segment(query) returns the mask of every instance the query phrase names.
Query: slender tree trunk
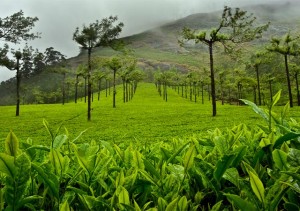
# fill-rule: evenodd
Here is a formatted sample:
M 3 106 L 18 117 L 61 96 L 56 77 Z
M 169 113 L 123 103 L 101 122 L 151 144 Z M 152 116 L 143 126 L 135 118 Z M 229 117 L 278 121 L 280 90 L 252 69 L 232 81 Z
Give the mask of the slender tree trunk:
M 98 82 L 98 101 L 100 101 L 101 85 L 101 83 L 102 79 L 100 78 Z
M 129 100 L 128 98 L 129 96 L 128 90 L 128 86 L 129 82 L 127 80 L 125 85 L 126 93 L 126 102 L 130 101 Z
M 109 89 L 108 87 L 109 91 L 109 95 L 111 95 L 111 81 L 108 81 L 108 83 Z
M 20 86 L 21 78 L 21 74 L 19 68 L 20 70 L 19 60 L 21 59 L 17 58 L 17 64 L 16 68 L 17 72 L 16 75 L 17 85 L 16 87 L 17 91 L 16 89 L 17 94 L 17 98 L 16 111 L 16 116 L 19 116 L 20 110 Z
M 167 88 L 167 84 L 165 82 L 165 100 L 167 103 L 168 99 Z
M 287 80 L 288 86 L 289 98 L 290 106 L 292 109 L 293 105 L 293 100 L 291 86 L 289 71 L 288 64 L 288 55 L 285 54 L 284 56 L 285 60 L 285 65 Z
M 193 95 L 192 91 L 193 93 L 192 88 L 192 83 L 190 81 L 190 101 L 192 101 L 192 93 Z
M 106 78 L 106 84 L 105 82 L 106 88 L 105 86 L 106 94 L 106 98 L 108 95 L 108 82 Z
M 257 104 L 257 99 L 256 90 L 256 86 L 253 86 L 253 93 L 254 99 L 254 103 Z
M 113 108 L 116 108 L 116 80 L 115 82 L 116 78 L 116 70 L 114 70 L 113 73 Z
M 79 84 L 78 79 L 79 75 L 76 75 L 75 89 L 75 103 L 77 103 L 78 93 L 78 82 Z
M 202 104 L 204 104 L 204 82 L 203 84 L 202 82 L 201 87 L 202 100 Z
M 297 105 L 300 106 L 300 95 L 299 88 L 298 77 L 298 73 L 296 73 L 295 76 L 296 85 L 297 95 Z
M 90 81 L 91 73 L 91 50 L 93 49 L 89 48 L 88 49 L 88 72 L 87 76 L 88 88 L 88 115 L 87 114 L 88 118 L 88 121 L 92 120 L 91 119 L 91 102 L 92 88 L 91 79 Z
M 65 91 L 65 81 L 66 73 L 63 73 L 62 89 L 62 105 L 64 105 L 65 101 L 65 94 L 66 96 Z
M 270 97 L 271 103 L 273 101 L 273 97 L 272 84 L 272 80 L 269 80 L 269 87 Z
M 129 84 L 131 85 L 131 98 L 129 99 L 132 99 L 134 94 L 134 87 L 133 83 Z
M 256 73 L 257 83 L 258 97 L 258 101 L 259 105 L 262 105 L 261 98 L 260 83 L 259 72 L 258 65 L 256 65 L 255 68 Z
M 87 75 L 85 78 L 84 91 L 84 101 L 86 104 L 87 90 Z
M 126 100 L 126 90 L 125 79 L 122 79 L 123 87 L 123 101 L 125 104 Z
M 182 97 L 184 97 L 183 90 L 184 92 L 184 88 L 182 84 L 181 86 L 181 93 Z
M 69 101 L 69 93 L 70 85 L 71 84 L 67 83 L 66 96 L 66 100 L 67 104 Z
M 126 97 L 127 102 L 131 100 L 131 84 L 132 83 L 128 82 L 126 84 L 126 88 L 127 92 L 126 90 L 127 94 L 127 99 Z
M 213 61 L 214 63 L 213 58 L 213 43 L 211 42 L 209 42 L 209 48 L 210 60 L 210 64 L 211 80 L 211 89 L 212 105 L 213 110 L 212 115 L 215 116 L 216 116 L 217 112 L 216 105 L 216 100 L 215 85 L 214 72 Z
M 194 101 L 196 104 L 197 100 L 197 93 L 196 88 L 196 84 L 194 81 L 193 85 L 194 91 Z

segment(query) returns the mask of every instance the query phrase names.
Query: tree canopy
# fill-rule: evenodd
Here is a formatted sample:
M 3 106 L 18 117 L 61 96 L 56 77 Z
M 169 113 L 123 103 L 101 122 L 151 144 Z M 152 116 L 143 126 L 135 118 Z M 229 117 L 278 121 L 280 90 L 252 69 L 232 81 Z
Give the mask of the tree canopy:
M 23 12 L 22 10 L 12 15 L 2 19 L 0 17 L 0 39 L 9 42 L 18 43 L 22 40 L 26 40 L 24 41 L 35 39 L 35 38 L 39 38 L 39 34 L 30 32 L 33 27 L 35 26 L 35 22 L 39 20 L 38 19 L 37 17 L 25 17 Z

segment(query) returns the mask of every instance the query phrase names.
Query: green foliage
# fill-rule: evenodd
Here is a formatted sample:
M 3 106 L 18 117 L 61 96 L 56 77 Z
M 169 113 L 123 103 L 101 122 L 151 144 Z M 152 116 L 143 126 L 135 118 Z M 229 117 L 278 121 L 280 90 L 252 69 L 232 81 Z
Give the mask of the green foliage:
M 69 131 L 61 132 L 61 125 L 54 131 L 45 120 L 44 123 L 49 139 L 48 145 L 35 145 L 30 141 L 20 142 L 11 131 L 5 141 L 6 153 L 0 153 L 0 183 L 2 187 L 0 194 L 0 204 L 4 209 L 13 210 L 29 209 L 58 210 L 194 210 L 233 210 L 237 209 L 246 210 L 263 210 L 292 209 L 300 207 L 299 198 L 299 185 L 300 181 L 299 170 L 299 142 L 297 129 L 299 125 L 296 121 L 287 119 L 287 115 L 280 115 L 281 121 L 274 121 L 278 116 L 271 111 L 272 118 L 275 123 L 271 130 L 265 130 L 261 127 L 251 127 L 241 124 L 226 130 L 215 129 L 200 137 L 195 136 L 190 138 L 148 144 L 135 142 L 118 144 L 105 141 L 78 143 L 79 137 L 69 141 Z M 257 110 L 256 104 L 247 103 Z M 282 113 L 288 112 L 285 106 Z M 264 114 L 269 118 L 268 111 Z M 274 97 L 275 101 L 280 98 Z

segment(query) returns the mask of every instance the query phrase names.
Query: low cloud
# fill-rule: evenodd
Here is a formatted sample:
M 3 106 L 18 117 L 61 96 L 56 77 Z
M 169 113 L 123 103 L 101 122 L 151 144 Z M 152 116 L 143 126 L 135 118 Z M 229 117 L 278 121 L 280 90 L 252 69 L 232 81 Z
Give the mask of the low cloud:
M 125 24 L 122 36 L 132 35 L 157 26 L 163 23 L 181 18 L 194 13 L 203 12 L 208 12 L 216 10 L 220 10 L 226 5 L 234 7 L 237 6 L 243 6 L 251 4 L 261 3 L 261 0 L 248 1 L 244 0 L 153 0 L 84 0 L 54 0 L 41 2 L 40 0 L 1 0 L 0 5 L 0 10 L 1 18 L 8 16 L 22 9 L 26 16 L 37 16 L 39 19 L 34 30 L 42 33 L 42 38 L 28 43 L 42 51 L 46 48 L 51 46 L 63 53 L 68 57 L 76 56 L 79 52 L 78 45 L 71 39 L 76 27 L 80 27 L 84 24 L 88 24 L 95 21 L 111 15 L 117 15 L 121 21 Z M 7 78 L 0 74 L 0 81 Z M 267 0 L 262 3 L 275 2 L 271 0 Z M 6 72 L 11 76 L 12 72 Z

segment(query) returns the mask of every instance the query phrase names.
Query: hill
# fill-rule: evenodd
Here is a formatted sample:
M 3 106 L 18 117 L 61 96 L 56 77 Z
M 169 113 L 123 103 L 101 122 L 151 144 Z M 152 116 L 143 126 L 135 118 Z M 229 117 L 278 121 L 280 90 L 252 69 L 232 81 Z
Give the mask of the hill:
M 158 69 L 156 68 L 167 69 L 172 66 L 182 70 L 187 70 L 189 65 L 199 67 L 199 58 L 207 57 L 207 49 L 202 45 L 193 46 L 197 49 L 196 53 L 190 49 L 185 49 L 178 44 L 181 32 L 184 27 L 188 27 L 193 29 L 202 30 L 213 28 L 218 26 L 222 11 L 217 11 L 215 12 L 194 14 L 167 24 L 161 26 L 138 34 L 123 38 L 122 39 L 127 45 L 127 47 L 134 50 L 134 56 L 138 58 L 140 62 L 140 66 L 144 69 Z M 271 23 L 269 28 L 260 42 L 267 43 L 272 36 L 280 36 L 290 31 L 294 32 L 297 31 L 300 25 L 300 16 L 299 12 L 300 6 L 300 2 L 294 2 L 292 3 L 264 4 L 242 8 L 255 16 L 259 24 Z M 85 60 L 86 60 L 86 52 L 81 52 L 77 57 L 70 59 L 70 62 L 77 64 Z M 103 56 L 109 56 L 116 53 L 109 49 L 97 49 L 95 54 Z
M 192 68 L 204 68 L 208 66 L 208 55 L 206 46 L 202 45 L 189 45 L 189 49 L 181 47 L 178 43 L 182 29 L 186 26 L 195 29 L 205 30 L 217 26 L 222 11 L 216 11 L 211 13 L 200 13 L 191 15 L 186 17 L 149 30 L 142 33 L 122 38 L 122 40 L 126 43 L 128 48 L 133 50 L 133 54 L 138 60 L 138 66 L 145 71 L 149 82 L 153 77 L 153 71 L 157 69 L 167 70 L 173 67 L 182 72 L 186 72 Z M 252 50 L 262 46 L 269 41 L 272 36 L 280 36 L 290 31 L 297 32 L 300 25 L 300 14 L 298 13 L 300 6 L 300 2 L 293 2 L 291 3 L 281 3 L 269 5 L 259 5 L 246 7 L 242 9 L 254 14 L 257 18 L 258 22 L 262 24 L 269 22 L 271 23 L 269 30 L 265 34 L 264 38 L 243 47 L 249 54 Z M 39 94 L 49 94 L 48 99 L 52 98 L 59 102 L 62 76 L 63 75 L 45 71 L 39 75 L 22 81 L 23 91 L 23 96 L 31 96 L 31 102 L 35 98 L 32 93 L 33 89 Z M 0 105 L 15 104 L 14 89 L 15 78 L 8 81 L 2 82 L 0 86 Z M 73 72 L 79 64 L 86 63 L 87 59 L 87 53 L 83 51 L 77 56 L 68 60 Z M 117 53 L 112 50 L 107 48 L 99 48 L 92 54 L 95 56 L 109 57 Z M 216 65 L 222 66 L 224 59 L 219 60 L 217 53 Z M 74 79 L 76 77 L 70 73 L 68 76 Z M 40 102 L 48 102 L 45 99 Z M 28 93 L 25 93 L 26 89 Z

